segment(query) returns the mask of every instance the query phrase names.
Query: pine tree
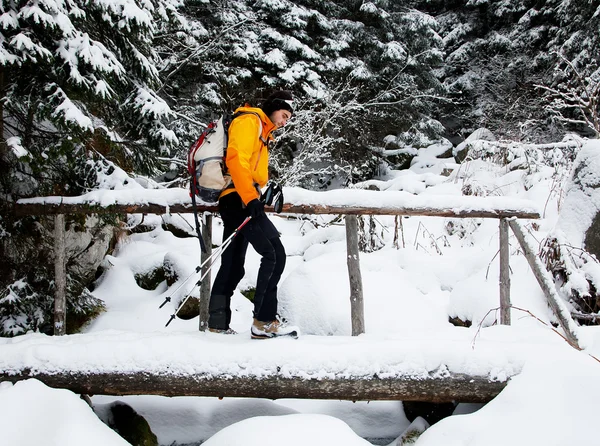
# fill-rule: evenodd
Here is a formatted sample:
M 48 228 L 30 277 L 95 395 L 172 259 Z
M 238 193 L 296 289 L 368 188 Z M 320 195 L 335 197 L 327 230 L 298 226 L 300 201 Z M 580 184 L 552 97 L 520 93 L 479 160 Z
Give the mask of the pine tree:
M 582 125 L 572 125 L 566 120 L 554 119 L 559 114 L 555 103 L 550 106 L 554 95 L 543 96 L 537 86 L 541 85 L 566 91 L 565 79 L 573 76 L 561 54 L 569 61 L 573 60 L 584 77 L 598 69 L 598 22 L 597 5 L 587 0 L 545 1 L 487 0 L 450 2 L 428 1 L 414 2 L 415 6 L 431 13 L 440 22 L 446 57 L 440 73 L 454 100 L 441 109 L 440 120 L 458 142 L 479 127 L 486 127 L 501 138 L 539 142 L 559 141 L 566 131 L 583 131 Z M 572 109 L 566 112 L 574 114 Z
M 298 99 L 299 110 L 273 153 L 286 182 L 311 187 L 326 186 L 335 175 L 342 175 L 346 182 L 366 178 L 375 172 L 381 162 L 372 147 L 382 149 L 386 135 L 398 136 L 406 143 L 420 143 L 425 137 L 438 138 L 443 128 L 430 117 L 435 102 L 444 92 L 433 71 L 441 63 L 440 41 L 435 31 L 436 22 L 430 17 L 408 8 L 399 8 L 392 2 L 275 1 L 262 0 L 254 2 L 223 1 L 210 4 L 210 11 L 202 4 L 190 11 L 190 21 L 199 21 L 206 34 L 198 37 L 196 46 L 180 52 L 170 63 L 172 72 L 166 89 L 175 110 L 191 119 L 180 118 L 174 124 L 183 143 L 180 147 L 180 159 L 200 129 L 190 121 L 203 123 L 225 110 L 230 110 L 246 102 L 257 105 L 275 88 L 292 89 Z M 310 158 L 322 166 L 318 181 L 314 176 L 315 166 L 305 164 Z M 290 176 L 290 163 L 295 165 L 294 176 Z M 299 175 L 303 168 L 307 176 Z
M 156 91 L 159 85 L 158 56 L 153 46 L 154 37 L 174 26 L 182 29 L 186 24 L 171 0 L 115 0 L 108 2 L 96 0 L 15 0 L 0 2 L 0 169 L 0 335 L 12 335 L 31 330 L 52 332 L 53 275 L 52 220 L 43 216 L 17 219 L 10 210 L 13 201 L 24 196 L 43 195 L 77 195 L 98 187 L 99 173 L 105 178 L 119 166 L 138 173 L 157 172 L 160 154 L 166 155 L 178 139 L 167 126 L 172 111 Z M 68 321 L 76 314 L 88 316 L 102 309 L 102 303 L 91 295 L 86 287 L 96 271 L 75 272 L 77 260 L 67 259 L 67 297 Z M 77 228 L 72 238 L 82 233 L 91 234 L 92 245 L 97 242 L 94 236 L 106 239 L 117 222 L 104 219 L 92 226 L 93 219 L 68 218 L 68 228 Z M 130 180 L 122 174 L 123 182 Z
M 3 2 L 0 11 L 1 34 L 0 69 L 3 135 L 9 147 L 21 154 L 25 154 L 34 174 L 49 173 L 46 164 L 52 163 L 60 173 L 55 180 L 76 179 L 67 172 L 75 166 L 68 161 L 85 159 L 92 150 L 124 165 L 143 171 L 153 171 L 157 160 L 155 153 L 167 153 L 170 146 L 177 143 L 175 135 L 165 125 L 170 113 L 169 106 L 154 92 L 159 80 L 156 64 L 159 59 L 152 46 L 154 34 L 164 28 L 167 20 L 178 20 L 175 6 L 167 1 L 135 2 L 116 1 L 112 2 L 44 0 Z
M 591 1 L 583 0 L 548 1 L 548 8 L 557 18 L 557 25 L 550 32 L 549 55 L 554 67 L 551 77 L 542 80 L 541 89 L 546 93 L 545 97 L 548 101 L 546 108 L 552 117 L 569 128 L 583 134 L 598 137 L 600 133 L 600 52 L 600 6 Z

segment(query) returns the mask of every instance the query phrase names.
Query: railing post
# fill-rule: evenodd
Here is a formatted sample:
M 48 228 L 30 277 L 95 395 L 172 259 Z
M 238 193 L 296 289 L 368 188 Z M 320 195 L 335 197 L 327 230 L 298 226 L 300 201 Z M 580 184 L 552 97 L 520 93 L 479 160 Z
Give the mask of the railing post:
M 199 309 L 199 331 L 204 331 L 208 328 L 209 308 L 209 304 L 211 289 L 211 275 L 209 262 L 201 269 L 201 274 L 204 278 L 201 284 L 200 290 Z M 201 260 L 202 264 L 212 255 L 212 225 L 213 215 L 206 212 L 202 220 L 202 236 L 207 253 L 201 253 Z
M 542 264 L 539 258 L 532 247 L 527 241 L 525 232 L 514 218 L 508 221 L 511 228 L 522 248 L 525 256 L 549 304 L 565 333 L 565 337 L 570 344 L 576 349 L 581 350 L 577 331 L 577 326 L 572 318 L 569 310 L 564 302 L 555 289 L 553 277 Z
M 55 264 L 55 288 L 54 311 L 54 335 L 64 335 L 66 332 L 66 287 L 65 248 L 65 219 L 64 214 L 57 214 L 54 219 L 54 242 Z
M 500 323 L 503 325 L 510 325 L 511 321 L 510 310 L 511 306 L 510 295 L 510 267 L 509 260 L 510 256 L 509 243 L 509 234 L 508 230 L 509 226 L 508 222 L 506 218 L 501 218 L 499 222 L 499 238 L 500 250 L 499 254 L 500 262 L 500 280 L 499 284 L 500 288 Z
M 362 280 L 360 268 L 358 241 L 358 223 L 356 215 L 345 215 L 347 250 L 347 265 L 349 274 L 350 288 L 351 317 L 352 327 L 352 336 L 356 336 L 365 332 L 364 316 L 363 293 Z

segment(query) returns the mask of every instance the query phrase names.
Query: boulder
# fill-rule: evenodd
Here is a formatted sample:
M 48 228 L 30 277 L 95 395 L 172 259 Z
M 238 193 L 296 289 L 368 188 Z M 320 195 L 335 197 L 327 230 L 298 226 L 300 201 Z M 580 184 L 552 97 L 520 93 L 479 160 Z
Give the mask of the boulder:
M 579 311 L 585 313 L 594 313 L 600 310 L 600 295 L 598 291 L 600 283 L 600 225 L 600 140 L 591 140 L 586 142 L 578 154 L 574 162 L 572 175 L 566 187 L 565 198 L 562 204 L 556 225 L 545 241 L 542 253 L 548 269 L 552 272 L 564 298 L 572 302 Z
M 111 404 L 94 408 L 99 418 L 133 446 L 158 446 L 158 440 L 156 436 L 152 431 L 147 421 L 130 406 L 122 401 L 116 401 Z
M 494 134 L 489 130 L 485 128 L 479 128 L 471 134 L 462 142 L 455 147 L 454 146 L 453 153 L 454 157 L 457 163 L 461 163 L 465 160 L 475 141 L 495 141 L 497 140 Z

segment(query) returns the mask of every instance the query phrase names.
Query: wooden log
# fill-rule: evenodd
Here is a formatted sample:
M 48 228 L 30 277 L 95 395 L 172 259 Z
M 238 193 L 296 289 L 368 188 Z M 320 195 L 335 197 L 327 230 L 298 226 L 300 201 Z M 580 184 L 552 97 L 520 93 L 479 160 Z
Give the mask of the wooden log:
M 64 214 L 57 214 L 54 219 L 54 242 L 55 264 L 55 288 L 54 311 L 54 335 L 64 335 L 66 332 L 66 279 L 65 256 L 65 218 Z
M 297 205 L 286 203 L 283 207 L 282 213 L 295 214 L 311 214 L 376 215 L 434 216 L 453 218 L 503 218 L 514 217 L 528 219 L 539 219 L 541 215 L 537 212 L 527 212 L 517 209 L 500 209 L 494 210 L 473 208 L 446 209 L 419 207 L 397 207 L 391 208 L 372 206 L 360 207 L 313 205 Z M 170 205 L 148 204 L 138 204 L 101 206 L 97 204 L 38 203 L 16 203 L 14 209 L 16 216 L 38 215 L 77 214 L 125 213 L 161 214 L 170 213 L 192 213 L 193 209 L 191 204 L 176 204 Z M 198 212 L 218 212 L 217 206 L 212 205 L 197 205 Z M 272 208 L 267 207 L 266 212 L 273 212 Z
M 460 374 L 421 376 L 416 377 L 404 376 L 389 378 L 380 378 L 376 375 L 362 378 L 331 378 L 309 379 L 302 377 L 279 376 L 245 377 L 230 376 L 176 375 L 142 373 L 54 374 L 24 370 L 21 374 L 11 375 L 0 373 L 0 382 L 5 381 L 13 382 L 33 378 L 37 379 L 54 388 L 65 388 L 79 394 L 98 395 L 144 395 L 179 396 L 240 397 L 276 399 L 287 398 L 347 400 L 356 401 L 387 400 L 441 402 L 489 402 L 506 386 L 507 382 L 493 381 L 485 377 Z
M 541 144 L 533 144 L 511 143 L 506 143 L 495 141 L 485 141 L 482 140 L 478 141 L 473 141 L 471 144 L 478 142 L 487 147 L 509 148 L 514 147 L 517 145 L 522 148 L 526 149 L 537 150 L 568 149 L 576 149 L 581 148 L 582 144 L 576 140 Z
M 349 274 L 350 288 L 351 317 L 352 331 L 352 336 L 356 336 L 365 332 L 364 314 L 363 293 L 362 278 L 360 270 L 360 265 L 358 241 L 358 218 L 354 215 L 348 215 L 345 217 L 346 227 L 347 255 L 347 265 Z
M 205 277 L 200 286 L 199 321 L 199 327 L 200 331 L 204 331 L 208 328 L 209 306 L 209 302 L 211 290 L 211 273 L 210 269 L 211 265 L 208 263 L 202 267 L 201 273 L 201 277 Z M 205 214 L 202 220 L 202 234 L 206 251 L 201 254 L 201 265 L 212 255 L 212 224 L 213 218 L 212 214 Z
M 592 323 L 592 324 L 597 325 L 600 323 L 600 314 L 588 314 L 576 312 L 572 312 L 571 315 L 574 319 Z
M 508 221 L 504 218 L 499 221 L 500 267 L 500 323 L 504 325 L 511 325 L 510 309 L 511 305 L 510 296 L 510 269 L 509 260 L 510 256 L 509 243 L 509 228 Z
M 508 220 L 509 224 L 521 246 L 531 268 L 559 323 L 564 331 L 567 341 L 575 348 L 581 350 L 577 334 L 577 327 L 570 315 L 569 311 L 554 287 L 554 282 L 550 273 L 545 269 L 540 260 L 531 246 L 527 241 L 525 233 L 519 223 L 515 220 Z

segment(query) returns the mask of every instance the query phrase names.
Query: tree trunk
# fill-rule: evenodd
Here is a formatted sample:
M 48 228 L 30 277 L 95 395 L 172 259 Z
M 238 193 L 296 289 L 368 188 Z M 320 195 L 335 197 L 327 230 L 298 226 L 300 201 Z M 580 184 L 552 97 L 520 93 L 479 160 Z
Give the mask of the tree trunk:
M 352 336 L 356 336 L 365 332 L 364 315 L 363 294 L 362 279 L 360 269 L 360 264 L 358 242 L 358 221 L 355 215 L 345 216 L 346 224 L 347 256 L 347 265 L 349 274 L 350 288 L 351 315 L 352 329 Z
M 65 258 L 65 219 L 63 214 L 59 214 L 55 216 L 54 227 L 54 240 L 55 262 L 55 288 L 54 311 L 54 335 L 64 335 L 66 332 L 66 281 Z
M 507 382 L 493 381 L 485 377 L 460 374 L 448 374 L 425 377 L 421 376 L 415 377 L 407 376 L 380 378 L 376 375 L 358 378 L 334 377 L 308 379 L 303 377 L 271 375 L 258 377 L 240 376 L 184 375 L 153 374 L 148 372 L 132 373 L 78 373 L 62 374 L 25 370 L 18 374 L 10 374 L 0 371 L 0 382 L 5 381 L 13 382 L 33 378 L 38 379 L 50 387 L 69 389 L 75 393 L 93 395 L 146 395 L 179 396 L 240 397 L 275 399 L 288 398 L 323 399 L 362 401 L 385 400 L 443 402 L 489 402 L 506 386 Z
M 5 152 L 6 154 L 7 147 L 4 136 L 4 118 L 3 109 L 4 99 L 5 95 L 4 94 L 5 89 L 4 88 L 4 72 L 5 70 L 4 65 L 0 65 L 0 159 L 4 158 Z

